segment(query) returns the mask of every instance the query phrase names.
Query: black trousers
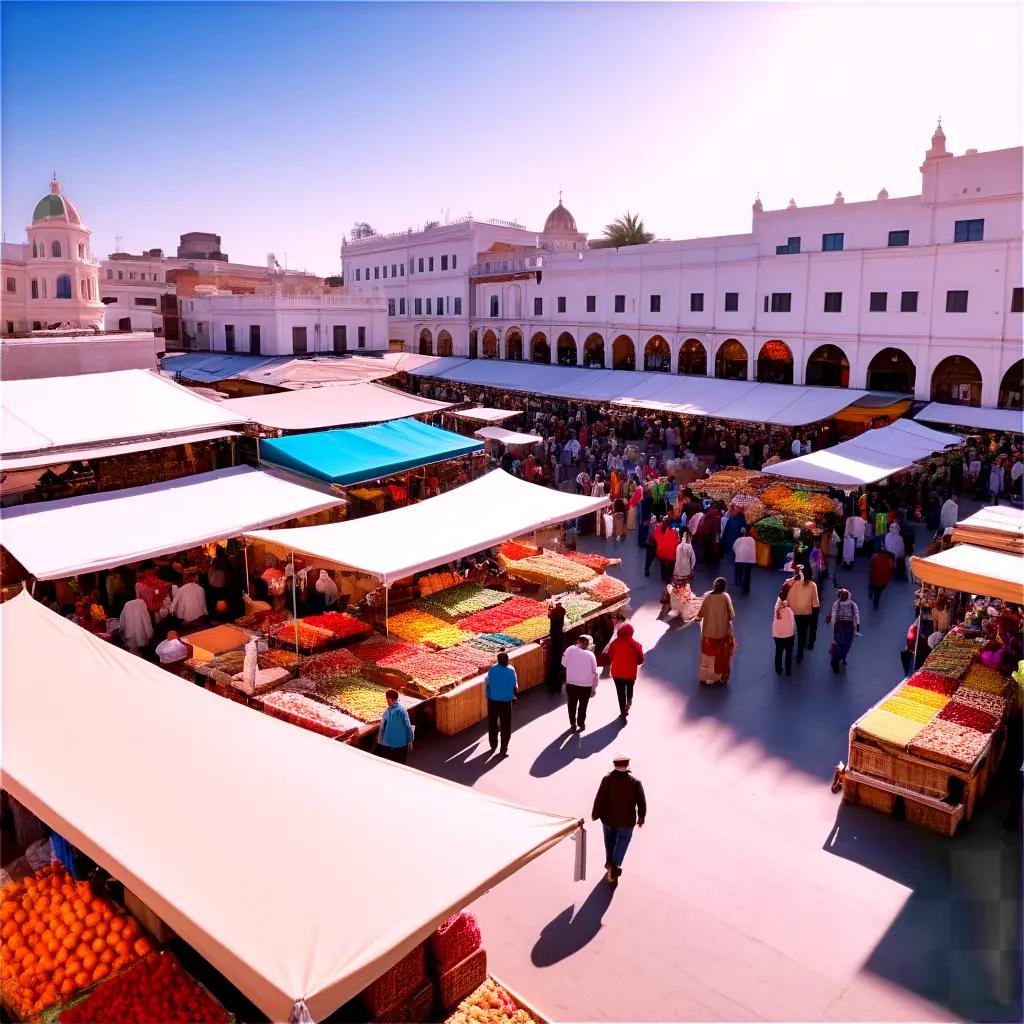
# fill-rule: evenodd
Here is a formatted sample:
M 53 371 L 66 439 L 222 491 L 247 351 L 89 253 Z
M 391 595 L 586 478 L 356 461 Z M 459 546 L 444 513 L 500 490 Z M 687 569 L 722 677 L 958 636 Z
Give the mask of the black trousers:
M 625 715 L 626 704 L 632 701 L 635 680 L 622 679 L 613 677 L 617 695 L 621 715 Z
M 751 578 L 753 563 L 737 563 L 735 565 L 735 582 L 737 586 L 741 586 L 743 594 L 749 594 L 750 590 Z
M 791 674 L 792 668 L 794 641 L 794 636 L 783 638 L 775 638 L 775 670 L 777 674 L 781 674 L 783 670 L 783 659 L 785 659 L 785 671 L 787 675 Z
M 587 686 L 566 684 L 566 690 L 569 720 L 572 727 L 582 729 L 585 725 L 587 709 L 592 693 L 591 687 Z
M 878 586 L 869 582 L 868 591 L 872 601 L 872 604 L 875 609 L 879 608 L 879 604 L 880 598 L 886 586 Z
M 661 570 L 661 577 L 662 581 L 668 583 L 672 581 L 674 570 L 674 560 L 669 560 L 659 559 Z
M 511 732 L 512 718 L 511 710 L 512 706 L 512 701 L 499 701 L 488 699 L 488 723 L 489 745 L 492 750 L 498 747 L 500 738 L 500 748 L 503 753 L 507 751 Z
M 645 564 L 644 569 L 645 575 L 649 575 L 651 567 L 656 558 L 656 547 L 652 544 L 646 545 L 645 554 Z
M 408 746 L 396 747 L 390 747 L 379 744 L 377 744 L 374 751 L 377 755 L 394 762 L 406 764 L 408 759 Z
M 811 613 L 804 615 L 795 615 L 796 637 L 796 659 L 798 663 L 802 660 L 805 648 L 808 646 L 808 637 L 812 619 Z M 813 648 L 813 639 L 809 647 Z

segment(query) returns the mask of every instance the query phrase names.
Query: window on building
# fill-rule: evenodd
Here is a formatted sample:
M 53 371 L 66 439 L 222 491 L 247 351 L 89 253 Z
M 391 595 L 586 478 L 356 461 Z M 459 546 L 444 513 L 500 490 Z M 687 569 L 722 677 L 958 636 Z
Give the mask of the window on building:
M 617 313 L 625 313 L 625 295 L 615 295 L 614 300 L 614 311 Z
M 383 278 L 386 279 L 388 278 L 388 269 L 387 265 L 384 265 L 382 269 L 383 273 L 382 274 Z
M 844 247 L 844 233 L 826 233 L 822 235 L 822 251 L 841 251 Z
M 542 297 L 535 297 L 533 301 L 534 316 L 539 317 L 543 316 L 543 301 Z
M 7 321 L 6 324 L 8 334 L 13 334 L 14 332 L 15 326 L 13 321 Z
M 78 255 L 79 259 L 85 259 L 85 245 L 81 241 L 78 245 Z
M 80 279 L 80 294 L 82 299 L 84 300 L 87 298 L 86 293 L 86 283 L 87 283 L 85 279 Z
M 379 279 L 380 273 L 380 269 L 377 265 L 373 268 L 374 276 L 374 280 Z
M 422 315 L 422 298 L 414 298 L 414 315 L 418 316 Z
M 786 244 L 776 246 L 776 255 L 787 254 L 799 254 L 801 250 L 801 236 L 790 236 Z
M 967 242 L 982 241 L 984 233 L 984 219 L 972 219 L 970 220 L 959 220 L 955 222 L 954 231 L 954 242 Z
M 874 312 L 885 312 L 887 309 L 887 292 L 871 292 L 869 299 L 869 311 Z
M 909 229 L 902 229 L 900 230 L 892 230 L 888 232 L 888 247 L 904 247 L 909 246 L 910 233 Z
M 425 310 L 427 316 L 432 315 L 432 299 L 428 296 L 425 301 Z
M 586 312 L 591 313 L 596 312 L 596 295 L 586 295 Z
M 824 312 L 831 313 L 840 313 L 842 310 L 842 292 L 824 292 Z
M 57 277 L 56 282 L 55 299 L 73 299 L 70 274 L 62 274 Z
M 332 345 L 334 354 L 344 354 L 347 350 L 347 325 L 334 325 L 332 329 Z
M 1020 287 L 1014 287 L 1012 291 L 1010 312 L 1015 313 L 1020 313 L 1024 312 L 1024 288 Z
M 60 242 L 56 240 L 54 240 L 51 245 L 51 252 L 53 257 L 58 257 L 58 258 L 62 256 L 62 248 Z
M 38 252 L 37 245 L 36 241 L 32 241 L 32 254 L 33 258 L 38 258 Z
M 448 271 L 448 256 L 443 254 L 440 258 L 441 262 L 440 267 L 441 271 Z
M 106 272 L 106 278 L 109 280 L 113 278 L 113 271 L 109 268 Z
M 461 297 L 455 297 L 453 300 L 453 315 L 457 316 L 461 316 L 462 312 L 462 306 Z
M 134 303 L 136 306 L 147 307 L 155 307 L 159 304 L 157 298 L 139 297 L 134 298 Z M 86 282 L 82 281 L 84 285 Z
M 771 293 L 770 308 L 772 313 L 789 313 L 791 310 L 791 293 Z
M 489 309 L 489 313 L 492 318 L 495 318 L 499 316 L 499 301 L 498 296 L 494 295 L 490 296 Z
M 307 330 L 306 326 L 293 326 L 292 331 L 293 354 L 304 354 L 308 351 Z
M 365 326 L 359 326 L 357 329 L 357 344 L 359 348 L 366 348 L 366 330 Z
M 118 270 L 117 274 L 118 280 L 123 280 L 123 271 L 119 270 Z
M 702 312 L 704 308 L 704 293 L 690 293 L 690 312 Z
M 403 297 L 399 299 L 399 315 L 402 316 L 406 315 L 406 299 Z
M 418 258 L 417 263 L 417 273 L 424 273 L 424 258 Z
M 224 329 L 225 351 L 230 352 L 235 352 L 236 345 L 235 338 L 235 328 L 233 324 L 225 324 Z
M 398 271 L 398 265 L 394 263 L 391 266 L 391 277 L 394 278 L 398 276 L 397 269 Z
M 724 310 L 728 312 L 733 312 L 738 311 L 739 292 L 726 292 L 724 298 Z
M 356 268 L 355 273 L 355 279 L 357 282 L 361 280 L 361 273 L 359 268 Z
M 41 322 L 37 321 L 32 321 L 32 330 L 37 331 L 41 329 Z
M 388 316 L 392 317 L 396 315 L 396 301 L 392 298 L 388 298 Z
M 428 259 L 428 272 L 434 272 L 434 256 L 429 256 Z
M 249 352 L 255 354 L 259 354 L 261 350 L 261 329 L 260 325 L 250 325 L 249 332 Z
M 661 313 L 661 296 L 653 294 L 650 297 L 650 312 L 655 313 Z
M 5 286 L 8 293 L 16 293 L 16 279 L 10 276 L 6 278 L 6 282 Z
M 409 273 L 411 274 L 415 273 L 414 259 L 410 257 L 409 262 Z
M 451 269 L 456 271 L 457 267 L 457 255 L 452 253 L 451 260 Z
M 917 312 L 918 308 L 918 291 L 903 291 L 901 294 L 901 312 Z
M 968 306 L 968 290 L 948 290 L 946 296 L 946 313 L 966 313 Z
M 438 297 L 436 304 L 436 311 L 438 316 L 444 315 L 446 305 L 444 297 Z
M 405 265 L 403 260 L 403 263 L 399 264 L 400 277 L 401 276 L 405 276 Z
M 556 300 L 556 308 L 558 313 L 563 314 L 566 312 L 566 296 L 558 296 Z

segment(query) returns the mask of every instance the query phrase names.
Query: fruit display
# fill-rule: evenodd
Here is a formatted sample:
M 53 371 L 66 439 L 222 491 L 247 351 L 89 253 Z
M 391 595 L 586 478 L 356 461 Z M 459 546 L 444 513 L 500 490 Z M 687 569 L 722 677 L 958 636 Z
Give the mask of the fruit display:
M 757 496 L 764 491 L 776 485 L 776 481 L 771 477 L 754 471 L 734 467 L 722 469 L 703 480 L 695 481 L 690 487 L 696 493 L 718 501 L 729 501 L 737 495 Z
M 447 628 L 448 624 L 442 619 L 416 609 L 411 609 L 388 618 L 388 628 L 389 632 L 411 643 L 423 643 L 427 634 Z
M 508 650 L 522 645 L 522 641 L 502 633 L 483 633 L 478 635 L 472 640 L 467 642 L 465 646 L 471 646 L 486 652 L 491 652 L 495 654 L 503 650 Z
M 343 648 L 335 651 L 325 652 L 306 659 L 302 667 L 302 675 L 318 684 L 326 682 L 337 677 L 357 673 L 364 664 L 357 656 L 348 649 Z
M 570 626 L 575 625 L 601 607 L 601 601 L 593 599 L 590 595 L 586 595 L 574 593 L 566 593 L 558 596 L 566 614 L 565 625 Z
M 410 688 L 422 696 L 430 696 L 451 688 L 466 679 L 479 674 L 480 668 L 476 661 L 452 650 L 431 652 L 414 656 L 395 664 L 394 668 L 410 678 Z
M 387 706 L 386 689 L 360 676 L 353 675 L 332 680 L 316 691 L 317 698 L 349 716 L 365 723 L 378 722 Z
M 954 679 L 961 679 L 969 668 L 980 649 L 978 641 L 951 633 L 947 634 L 929 654 L 922 666 L 925 670 Z
M 488 649 L 484 647 L 477 646 L 474 641 L 468 641 L 450 649 L 447 653 L 457 656 L 472 663 L 480 670 L 487 669 L 495 663 L 496 655 L 501 648 Z
M 540 549 L 536 547 L 515 541 L 509 541 L 502 544 L 499 550 L 500 556 L 510 561 L 516 561 L 540 554 Z
M 946 721 L 978 731 L 986 734 L 994 732 L 999 723 L 998 718 L 983 710 L 965 704 L 961 704 L 953 700 L 938 715 L 939 721 Z
M 536 1024 L 533 1017 L 518 1005 L 505 988 L 491 978 L 487 980 L 461 1001 L 457 1007 L 447 1019 L 444 1024 Z
M 461 628 L 474 633 L 508 633 L 508 627 L 537 616 L 547 614 L 547 606 L 543 603 L 526 597 L 518 596 L 495 608 L 474 614 L 460 621 Z
M 334 709 L 304 694 L 287 689 L 279 689 L 260 698 L 261 704 L 268 713 L 300 726 L 331 737 L 345 736 L 353 731 L 354 725 L 350 718 Z
M 742 514 L 748 526 L 752 526 L 759 520 L 766 516 L 767 511 L 763 502 L 753 495 L 741 494 L 733 497 L 730 503 L 730 514 Z
M 175 957 L 167 952 L 159 952 L 147 957 L 102 985 L 82 1002 L 61 1014 L 61 1024 L 108 1024 L 131 1021 L 135 1024 L 228 1024 L 232 1018 L 216 1000 L 184 970 Z
M 235 625 L 241 628 L 251 630 L 264 630 L 287 621 L 292 617 L 290 612 L 283 610 L 266 609 L 248 613 L 235 620 Z
M 446 624 L 440 628 L 424 634 L 422 639 L 424 643 L 433 648 L 442 649 L 453 647 L 473 638 L 474 633 L 461 629 L 458 625 Z
M 999 695 L 971 689 L 961 686 L 954 695 L 953 699 L 956 703 L 977 708 L 988 713 L 999 721 L 1005 717 L 1007 709 L 1007 700 Z
M 973 664 L 963 676 L 961 686 L 964 688 L 994 695 L 1005 699 L 1011 691 L 1011 681 L 996 670 L 982 664 Z
M 528 619 L 507 628 L 507 634 L 526 643 L 534 642 L 548 635 L 550 630 L 550 620 L 546 614 Z
M 463 583 L 422 600 L 419 605 L 423 611 L 454 621 L 477 612 L 499 605 L 510 599 L 511 594 L 470 583 Z
M 626 584 L 617 578 L 602 573 L 594 579 L 581 585 L 581 591 L 590 595 L 593 599 L 598 601 L 602 604 L 610 604 L 629 594 L 629 589 Z
M 907 681 L 907 685 L 945 695 L 950 697 L 958 685 L 957 681 L 948 677 L 922 669 L 914 673 Z
M 879 705 L 880 710 L 891 713 L 923 725 L 931 721 L 938 712 L 935 708 L 896 695 L 889 698 Z
M 278 641 L 286 645 L 304 650 L 315 650 L 325 647 L 334 640 L 334 636 L 331 632 L 308 624 L 300 620 L 290 620 L 274 630 L 272 635 Z
M 588 567 L 599 573 L 604 573 L 609 567 L 621 564 L 621 559 L 613 558 L 607 558 L 601 555 L 573 551 L 563 553 L 563 557 Z
M 871 737 L 902 748 L 912 741 L 924 727 L 918 722 L 906 717 L 884 710 L 879 707 L 867 712 L 856 724 L 857 731 Z
M 825 515 L 834 512 L 834 504 L 827 495 L 801 490 L 795 490 L 783 484 L 777 484 L 760 493 L 760 499 L 764 506 L 774 513 L 782 516 L 789 526 L 801 526 L 809 520 L 820 521 Z
M 508 563 L 507 572 L 513 577 L 555 589 L 567 586 L 578 585 L 594 578 L 596 574 L 593 569 L 554 553 L 545 552 L 539 555 Z
M 419 579 L 417 586 L 421 597 L 426 597 L 455 586 L 462 581 L 460 576 L 450 572 L 427 574 Z
M 755 539 L 769 545 L 786 542 L 792 540 L 792 529 L 785 522 L 782 516 L 774 515 L 763 518 L 756 523 L 753 529 Z
M 87 881 L 75 882 L 62 866 L 54 864 L 0 890 L 0 986 L 5 1004 L 24 1020 L 56 1004 L 67 1002 L 78 993 L 151 952 L 151 944 L 132 917 L 120 914 L 110 902 L 95 895 Z
M 911 752 L 926 759 L 937 760 L 965 770 L 970 770 L 987 747 L 990 741 L 990 736 L 977 730 L 948 721 L 936 719 L 920 730 L 909 745 Z
M 387 667 L 400 660 L 419 654 L 426 653 L 427 648 L 421 645 L 411 643 L 377 634 L 367 640 L 356 644 L 348 650 L 364 662 Z
M 304 617 L 301 621 L 316 628 L 325 630 L 342 640 L 351 641 L 365 638 L 372 634 L 373 630 L 371 626 L 357 617 L 341 612 L 327 611 L 321 614 Z

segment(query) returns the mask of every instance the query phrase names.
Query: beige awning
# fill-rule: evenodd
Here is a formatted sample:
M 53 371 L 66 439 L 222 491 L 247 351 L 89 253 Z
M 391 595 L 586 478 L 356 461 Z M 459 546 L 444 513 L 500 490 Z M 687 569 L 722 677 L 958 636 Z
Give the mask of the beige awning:
M 960 544 L 926 558 L 916 557 L 911 558 L 912 573 L 921 581 L 939 587 L 996 598 L 1019 604 L 1024 602 L 1024 560 L 1018 555 L 975 546 L 971 544 Z
M 1024 555 L 1024 511 L 1010 506 L 993 506 L 984 508 L 956 524 L 953 535 L 953 541 L 973 544 L 978 546 Z

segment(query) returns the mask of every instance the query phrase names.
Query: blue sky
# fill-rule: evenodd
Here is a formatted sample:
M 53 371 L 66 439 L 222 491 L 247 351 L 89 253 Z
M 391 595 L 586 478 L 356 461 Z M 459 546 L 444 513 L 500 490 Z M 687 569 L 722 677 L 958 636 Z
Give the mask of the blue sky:
M 185 230 L 216 231 L 232 259 L 262 263 L 269 251 L 318 273 L 337 272 L 339 241 L 357 219 L 389 232 L 449 215 L 512 218 L 538 230 L 561 189 L 581 228 L 593 234 L 626 209 L 640 212 L 659 237 L 690 237 L 748 230 L 752 199 L 759 190 L 767 208 L 828 202 L 840 188 L 849 202 L 873 197 L 884 184 L 893 196 L 917 191 L 919 165 L 939 113 L 953 153 L 1021 144 L 1021 7 L 1016 4 L 736 4 L 30 3 L 4 1 L 1 9 L 2 230 L 16 242 L 54 170 L 92 228 L 97 252 L 153 247 L 172 251 Z

